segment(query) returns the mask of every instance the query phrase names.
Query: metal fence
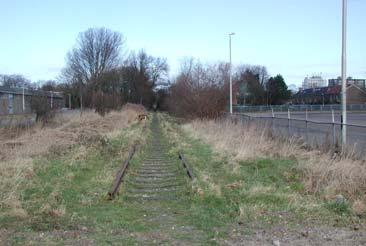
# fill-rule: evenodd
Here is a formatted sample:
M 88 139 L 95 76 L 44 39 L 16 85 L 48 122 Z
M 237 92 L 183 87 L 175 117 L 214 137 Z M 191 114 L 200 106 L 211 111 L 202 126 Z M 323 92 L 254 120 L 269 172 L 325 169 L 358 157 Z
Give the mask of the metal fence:
M 328 104 L 330 105 L 324 104 L 326 105 L 270 105 L 248 106 L 233 106 L 233 111 L 236 112 L 240 113 L 251 112 L 269 112 L 273 110 L 273 111 L 278 112 L 285 112 L 289 110 L 292 111 L 329 111 L 333 110 L 337 111 L 341 110 L 341 105 L 339 104 Z M 347 105 L 347 110 L 352 111 L 366 111 L 366 104 L 351 104 Z
M 342 123 L 334 120 L 334 116 L 332 122 L 322 121 L 318 121 L 306 118 L 307 119 L 297 119 L 289 117 L 285 118 L 284 117 L 268 116 L 258 116 L 240 113 L 234 113 L 231 117 L 243 123 L 253 122 L 259 125 L 263 125 L 273 130 L 272 131 L 273 135 L 283 137 L 295 137 L 303 139 L 308 144 L 313 147 L 323 147 L 325 148 L 339 146 L 341 143 L 341 137 Z M 347 143 L 350 148 L 354 150 L 356 155 L 360 158 L 364 158 L 366 151 L 366 125 L 350 124 L 346 124 L 347 128 Z

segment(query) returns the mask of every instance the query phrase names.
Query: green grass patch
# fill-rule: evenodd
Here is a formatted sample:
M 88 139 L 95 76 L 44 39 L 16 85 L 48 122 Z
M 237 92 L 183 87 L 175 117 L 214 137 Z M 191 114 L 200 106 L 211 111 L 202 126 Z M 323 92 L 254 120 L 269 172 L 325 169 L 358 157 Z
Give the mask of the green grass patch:
M 107 195 L 117 171 L 125 158 L 133 140 L 141 137 L 141 125 L 137 124 L 121 131 L 119 136 L 106 141 L 100 146 L 88 147 L 76 146 L 66 153 L 51 154 L 35 161 L 35 174 L 33 178 L 24 182 L 21 198 L 22 208 L 26 210 L 27 217 L 20 219 L 10 216 L 0 216 L 0 227 L 16 231 L 10 238 L 11 244 L 37 244 L 37 239 L 40 233 L 46 233 L 40 243 L 47 244 L 71 244 L 75 238 L 61 237 L 57 235 L 57 231 L 68 231 L 79 233 L 79 238 L 98 245 L 106 245 L 122 243 L 126 245 L 143 244 L 174 243 L 176 239 L 182 244 L 216 244 L 214 239 L 228 237 L 231 227 L 242 224 L 266 227 L 284 223 L 288 226 L 301 224 L 305 221 L 312 223 L 345 225 L 353 218 L 348 204 L 327 203 L 314 196 L 305 195 L 300 173 L 295 168 L 297 163 L 290 159 L 261 159 L 249 161 L 233 159 L 228 153 L 217 153 L 206 143 L 187 134 L 170 117 L 160 114 L 161 124 L 163 128 L 164 136 L 161 140 L 169 148 L 166 154 L 174 164 L 181 169 L 183 189 L 178 200 L 140 202 L 124 196 L 125 189 L 129 184 L 129 173 L 137 172 L 144 159 L 149 153 L 149 144 L 144 144 L 141 150 L 137 152 L 131 162 L 125 180 L 120 189 L 121 195 L 112 201 L 107 199 Z M 195 178 L 192 182 L 187 176 L 178 157 L 178 150 L 183 150 L 186 159 L 193 172 Z M 151 133 L 144 134 L 144 138 L 151 138 Z M 247 227 L 245 233 L 251 234 L 251 228 Z
M 130 235 L 130 231 L 142 231 L 146 229 L 139 223 L 134 223 L 139 217 L 141 213 L 138 207 L 124 203 L 119 200 L 111 201 L 107 200 L 107 193 L 111 186 L 117 171 L 122 164 L 133 141 L 141 136 L 142 125 L 135 124 L 128 128 L 121 131 L 120 136 L 107 140 L 102 146 L 77 146 L 65 153 L 43 157 L 34 161 L 35 171 L 35 176 L 31 179 L 24 182 L 21 196 L 22 207 L 29 215 L 24 219 L 20 220 L 10 216 L 5 216 L 0 219 L 1 228 L 13 229 L 17 231 L 12 240 L 14 244 L 20 243 L 42 232 L 51 232 L 58 230 L 81 232 L 88 235 L 88 239 L 102 244 L 123 239 L 133 243 L 134 239 Z M 130 165 L 133 165 L 140 161 L 141 157 L 137 153 Z M 52 235 L 50 241 L 61 242 L 62 238 Z M 120 232 L 115 234 L 109 232 L 116 230 Z
M 280 223 L 284 223 L 289 226 L 297 226 L 305 221 L 316 224 L 345 225 L 351 222 L 349 209 L 346 205 L 341 207 L 326 203 L 317 197 L 304 194 L 304 186 L 301 180 L 301 174 L 296 167 L 296 161 L 291 159 L 258 159 L 253 161 L 235 160 L 227 153 L 217 153 L 210 146 L 199 139 L 193 137 L 181 130 L 179 126 L 168 119 L 164 124 L 165 133 L 179 132 L 179 136 L 175 136 L 175 150 L 183 149 L 185 156 L 191 167 L 196 178 L 193 184 L 193 195 L 188 213 L 192 215 L 184 218 L 213 237 L 224 237 L 228 234 L 225 233 L 227 226 L 238 224 L 251 224 L 265 227 Z M 170 119 L 166 115 L 160 117 Z M 219 233 L 211 233 L 216 230 Z

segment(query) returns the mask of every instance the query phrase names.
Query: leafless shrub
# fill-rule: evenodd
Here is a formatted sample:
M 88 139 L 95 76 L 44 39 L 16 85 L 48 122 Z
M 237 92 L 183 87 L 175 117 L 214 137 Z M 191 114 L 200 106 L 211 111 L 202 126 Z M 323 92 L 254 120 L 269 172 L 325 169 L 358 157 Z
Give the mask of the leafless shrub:
M 222 63 L 211 65 L 203 65 L 199 62 L 189 59 L 182 64 L 181 72 L 172 86 L 168 100 L 169 111 L 180 117 L 199 118 L 217 118 L 224 109 L 227 103 L 228 88 L 229 68 L 227 64 Z
M 43 95 L 39 94 L 41 95 L 32 96 L 31 103 L 31 107 L 34 111 L 36 114 L 36 120 L 39 121 L 43 121 L 41 122 L 46 123 L 54 116 L 54 112 L 51 111 L 51 108 L 46 95 Z
M 96 112 L 100 115 L 104 117 L 106 113 L 107 113 L 112 109 L 113 105 L 110 105 L 110 97 L 104 95 L 103 91 L 99 90 L 99 91 L 93 93 L 93 97 L 92 98 L 94 107 Z

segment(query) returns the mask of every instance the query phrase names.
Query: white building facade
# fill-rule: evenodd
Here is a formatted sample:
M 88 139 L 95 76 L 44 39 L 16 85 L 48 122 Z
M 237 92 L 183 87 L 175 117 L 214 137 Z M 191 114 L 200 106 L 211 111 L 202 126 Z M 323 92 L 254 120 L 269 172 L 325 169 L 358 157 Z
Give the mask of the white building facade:
M 327 80 L 324 79 L 320 76 L 313 76 L 309 77 L 306 77 L 304 80 L 302 85 L 302 89 L 308 89 L 313 88 L 326 87 L 327 85 Z

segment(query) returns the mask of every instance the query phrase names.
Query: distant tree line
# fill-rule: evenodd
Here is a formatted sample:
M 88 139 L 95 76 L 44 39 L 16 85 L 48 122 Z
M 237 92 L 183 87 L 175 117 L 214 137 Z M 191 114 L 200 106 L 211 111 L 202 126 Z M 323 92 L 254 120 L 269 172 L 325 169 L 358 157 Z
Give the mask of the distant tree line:
M 197 117 L 202 118 L 213 118 L 218 117 L 221 112 L 224 111 L 227 104 L 229 73 L 229 67 L 227 63 L 220 63 L 209 65 L 204 65 L 198 61 L 192 58 L 184 60 L 182 63 L 180 71 L 171 86 L 165 101 L 165 107 L 172 113 L 180 117 L 188 117 L 193 118 Z
M 69 51 L 66 57 L 66 66 L 62 71 L 57 81 L 40 81 L 40 83 L 34 83 L 20 75 L 0 75 L 0 81 L 2 85 L 12 87 L 23 87 L 33 89 L 40 89 L 50 91 L 61 91 L 67 99 L 70 95 L 72 107 L 82 107 L 93 108 L 102 115 L 113 109 L 117 109 L 127 102 L 135 103 L 139 103 L 149 108 L 153 105 L 156 98 L 155 88 L 158 83 L 168 81 L 168 65 L 166 59 L 149 55 L 143 50 L 136 52 L 133 51 L 128 54 L 124 46 L 125 41 L 122 34 L 110 30 L 105 28 L 91 28 L 79 34 L 74 48 Z M 68 107 L 69 100 L 65 100 Z
M 271 105 L 282 104 L 286 102 L 291 97 L 291 93 L 286 84 L 282 75 L 278 75 L 273 77 L 269 77 L 266 67 L 257 65 L 256 66 L 248 65 L 243 65 L 238 67 L 234 75 L 234 83 L 236 87 L 236 95 L 238 103 L 242 105 Z
M 30 89 L 34 88 L 34 89 L 38 88 L 37 83 L 33 83 L 22 75 L 18 74 L 13 74 L 9 75 L 5 74 L 0 74 L 0 83 L 3 87 L 4 86 L 12 88 L 23 88 Z
M 124 49 L 124 39 L 122 34 L 103 28 L 93 28 L 79 34 L 76 45 L 67 55 L 67 64 L 62 72 L 61 79 L 64 92 L 73 95 L 77 100 L 76 105 L 83 105 L 86 107 L 93 108 L 102 115 L 112 109 L 118 109 L 125 103 L 129 102 L 134 103 L 139 103 L 149 108 L 153 103 L 155 99 L 154 89 L 157 82 L 168 80 L 168 65 L 165 59 L 148 55 L 143 49 L 136 53 L 132 51 L 126 58 L 121 56 L 127 52 Z
M 216 118 L 229 107 L 229 64 L 222 62 L 205 65 L 194 59 L 190 58 L 183 61 L 179 72 L 170 88 L 166 93 L 164 101 L 165 108 L 174 114 L 181 117 L 200 118 Z M 252 105 L 283 104 L 292 96 L 281 74 L 274 77 L 269 77 L 266 67 L 262 66 L 242 65 L 233 70 L 233 102 L 242 105 Z
M 127 102 L 142 104 L 149 109 L 154 105 L 182 117 L 216 118 L 229 106 L 229 66 L 227 62 L 220 62 L 213 64 L 204 64 L 193 58 L 187 58 L 182 61 L 180 69 L 173 79 L 170 87 L 160 90 L 156 85 L 169 82 L 168 75 L 169 68 L 166 59 L 149 55 L 144 50 L 128 52 L 125 46 L 125 40 L 122 34 L 105 28 L 91 28 L 79 34 L 75 45 L 67 54 L 65 67 L 57 80 L 41 81 L 34 83 L 20 75 L 0 75 L 0 81 L 3 85 L 13 87 L 21 87 L 51 91 L 62 91 L 67 99 L 71 97 L 71 107 L 76 108 L 83 107 L 92 108 L 102 115 L 113 109 L 118 109 Z M 245 105 L 280 104 L 285 103 L 290 97 L 290 93 L 282 76 L 278 75 L 274 77 L 269 76 L 266 67 L 262 66 L 242 65 L 233 70 L 234 99 L 237 103 Z M 68 108 L 69 100 L 65 100 Z

